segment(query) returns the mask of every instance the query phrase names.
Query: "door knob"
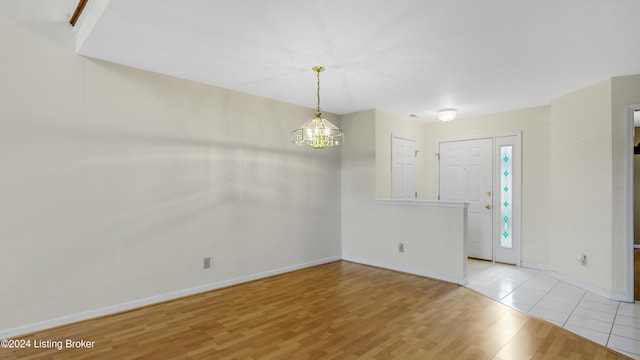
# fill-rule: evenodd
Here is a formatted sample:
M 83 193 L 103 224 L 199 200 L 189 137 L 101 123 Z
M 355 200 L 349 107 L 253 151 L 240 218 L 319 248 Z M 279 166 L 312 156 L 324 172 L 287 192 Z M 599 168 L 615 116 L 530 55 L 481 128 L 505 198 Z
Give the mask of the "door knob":
M 492 205 L 488 204 L 484 207 L 487 209 L 491 209 L 491 206 Z
M 486 193 L 487 196 L 491 196 L 492 193 L 489 191 L 487 192 Z

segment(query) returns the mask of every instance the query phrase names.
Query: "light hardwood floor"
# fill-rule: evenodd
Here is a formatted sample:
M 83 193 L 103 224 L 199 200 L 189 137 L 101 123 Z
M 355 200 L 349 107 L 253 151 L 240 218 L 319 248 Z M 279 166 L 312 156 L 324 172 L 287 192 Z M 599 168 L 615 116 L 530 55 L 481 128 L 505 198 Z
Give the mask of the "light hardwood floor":
M 84 340 L 95 341 L 94 349 L 56 349 L 0 350 L 0 359 L 28 358 L 103 359 L 484 359 L 628 359 L 623 356 L 558 327 L 518 312 L 463 287 L 416 276 L 340 261 L 248 283 L 40 332 L 21 337 L 32 340 Z

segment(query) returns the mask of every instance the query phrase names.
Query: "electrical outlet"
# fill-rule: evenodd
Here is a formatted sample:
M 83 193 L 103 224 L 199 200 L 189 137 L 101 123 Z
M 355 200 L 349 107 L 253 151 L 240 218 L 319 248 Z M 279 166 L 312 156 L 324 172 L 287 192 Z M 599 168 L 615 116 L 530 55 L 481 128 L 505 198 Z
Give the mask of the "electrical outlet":
M 203 269 L 209 269 L 211 266 L 211 258 L 209 257 L 205 257 L 203 261 Z
M 405 248 L 403 243 L 401 241 L 398 246 L 398 250 L 400 253 L 404 253 L 405 252 Z
M 587 258 L 585 254 L 583 253 L 582 253 L 578 255 L 576 260 L 583 265 L 586 265 Z

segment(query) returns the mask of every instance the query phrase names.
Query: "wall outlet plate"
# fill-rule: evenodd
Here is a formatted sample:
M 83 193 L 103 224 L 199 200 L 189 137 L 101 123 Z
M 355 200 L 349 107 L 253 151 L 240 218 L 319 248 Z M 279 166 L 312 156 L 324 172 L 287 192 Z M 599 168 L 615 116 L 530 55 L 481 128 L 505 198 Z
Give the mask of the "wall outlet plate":
M 404 253 L 405 249 L 404 245 L 401 241 L 401 244 L 400 242 L 398 246 L 398 250 L 400 253 Z
M 203 261 L 203 269 L 209 269 L 211 266 L 211 258 L 209 257 L 205 257 Z

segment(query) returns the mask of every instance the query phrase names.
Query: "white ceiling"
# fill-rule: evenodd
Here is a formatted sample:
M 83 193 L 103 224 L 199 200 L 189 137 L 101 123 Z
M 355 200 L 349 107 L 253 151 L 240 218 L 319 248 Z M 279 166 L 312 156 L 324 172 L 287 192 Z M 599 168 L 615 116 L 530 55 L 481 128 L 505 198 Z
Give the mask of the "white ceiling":
M 315 108 L 315 74 L 310 70 L 313 65 L 323 65 L 328 69 L 321 74 L 322 110 L 340 114 L 375 108 L 405 115 L 414 114 L 425 120 L 434 120 L 437 109 L 449 107 L 459 108 L 459 117 L 498 112 L 548 104 L 554 98 L 610 77 L 640 73 L 640 0 L 544 0 L 526 1 L 502 0 L 314 0 L 112 0 L 78 53 L 83 55 L 308 107 Z
M 21 0 L 0 0 L 0 24 L 17 24 L 68 23 L 79 0 L 31 0 L 27 1 Z

